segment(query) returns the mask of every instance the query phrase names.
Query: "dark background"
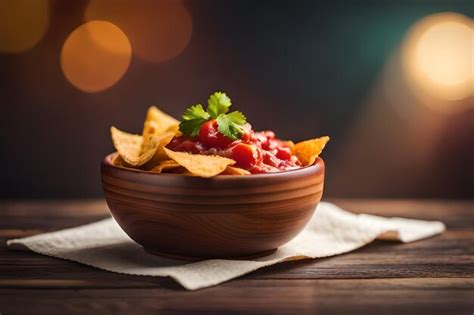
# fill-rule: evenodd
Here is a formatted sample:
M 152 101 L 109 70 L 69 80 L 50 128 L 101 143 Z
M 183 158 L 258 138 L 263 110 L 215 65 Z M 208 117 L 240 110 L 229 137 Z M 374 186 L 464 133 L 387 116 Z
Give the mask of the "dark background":
M 435 112 L 403 95 L 405 90 L 395 90 L 395 83 L 381 88 L 382 79 L 397 74 L 397 50 L 410 28 L 420 19 L 433 13 L 451 11 L 474 17 L 473 1 L 188 1 L 184 2 L 192 17 L 192 36 L 189 44 L 179 56 L 165 62 L 149 63 L 133 56 L 129 70 L 120 81 L 109 89 L 98 93 L 85 93 L 77 89 L 64 78 L 59 61 L 61 47 L 70 33 L 84 22 L 83 17 L 88 1 L 52 1 L 49 28 L 43 39 L 29 51 L 17 54 L 0 53 L 0 115 L 1 153 L 0 198 L 76 198 L 101 196 L 99 165 L 102 158 L 113 149 L 109 135 L 109 127 L 113 124 L 124 130 L 140 132 L 146 109 L 153 103 L 177 118 L 188 105 L 206 101 L 208 94 L 222 89 L 232 98 L 234 107 L 244 112 L 255 129 L 273 129 L 280 138 L 299 140 L 324 135 L 332 137 L 323 155 L 327 168 L 325 196 L 350 197 L 474 198 L 474 107 L 457 114 L 443 114 Z M 464 102 L 473 103 L 472 96 Z

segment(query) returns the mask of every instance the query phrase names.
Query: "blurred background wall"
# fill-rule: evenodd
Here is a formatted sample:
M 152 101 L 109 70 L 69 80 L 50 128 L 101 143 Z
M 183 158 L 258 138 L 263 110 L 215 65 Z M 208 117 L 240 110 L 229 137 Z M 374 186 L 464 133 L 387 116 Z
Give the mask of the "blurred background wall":
M 210 93 L 223 89 L 232 99 L 234 106 L 245 113 L 255 129 L 273 129 L 280 138 L 299 140 L 328 134 L 332 138 L 323 155 L 327 166 L 326 197 L 385 197 L 474 198 L 474 103 L 473 28 L 474 2 L 470 0 L 436 1 L 417 0 L 395 1 L 209 1 L 147 1 L 141 0 L 119 1 L 95 0 L 87 1 L 1 0 L 0 5 L 0 115 L 1 152 L 0 199 L 101 197 L 99 165 L 102 158 L 113 150 L 108 129 L 113 124 L 124 130 L 139 132 L 147 107 L 153 104 L 178 118 L 185 107 L 205 100 Z

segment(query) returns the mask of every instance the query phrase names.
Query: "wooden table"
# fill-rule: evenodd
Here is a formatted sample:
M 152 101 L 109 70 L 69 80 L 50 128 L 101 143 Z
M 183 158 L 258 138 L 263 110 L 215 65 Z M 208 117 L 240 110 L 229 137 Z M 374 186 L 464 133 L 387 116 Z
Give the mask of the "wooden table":
M 331 258 L 290 262 L 266 268 L 215 287 L 191 292 L 183 289 L 170 279 L 121 275 L 96 269 L 76 263 L 6 248 L 5 240 L 79 225 L 95 221 L 107 216 L 106 205 L 101 201 L 58 201 L 0 202 L 0 315 L 16 314 L 87 313 L 135 314 L 141 312 L 167 314 L 190 312 L 202 314 L 225 313 L 255 313 L 277 314 L 281 313 L 342 314 L 474 314 L 474 201 L 437 201 L 331 200 L 348 210 L 390 216 L 400 216 L 445 221 L 449 230 L 438 237 L 408 244 L 377 241 L 357 251 Z

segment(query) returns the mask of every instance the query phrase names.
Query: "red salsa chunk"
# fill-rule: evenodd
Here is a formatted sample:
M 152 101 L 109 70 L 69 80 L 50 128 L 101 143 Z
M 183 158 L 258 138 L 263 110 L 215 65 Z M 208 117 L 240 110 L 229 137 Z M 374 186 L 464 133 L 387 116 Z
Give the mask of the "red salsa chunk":
M 240 139 L 234 140 L 227 137 L 218 131 L 217 121 L 214 119 L 204 123 L 199 130 L 198 136 L 194 137 L 184 136 L 174 137 L 166 147 L 174 151 L 188 152 L 193 154 L 218 155 L 232 159 L 236 161 L 235 166 L 245 169 L 254 174 L 276 172 L 294 169 L 302 167 L 297 157 L 291 153 L 291 146 L 290 142 L 280 140 L 276 138 L 274 132 L 270 131 L 254 132 L 248 123 L 243 126 L 244 131 Z

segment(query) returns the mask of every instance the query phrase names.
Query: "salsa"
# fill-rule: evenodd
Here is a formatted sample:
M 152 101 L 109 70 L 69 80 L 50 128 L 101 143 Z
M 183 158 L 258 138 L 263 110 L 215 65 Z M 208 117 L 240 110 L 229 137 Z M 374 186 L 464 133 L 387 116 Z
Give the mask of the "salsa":
M 211 119 L 202 124 L 197 135 L 193 136 L 187 135 L 175 136 L 166 147 L 174 151 L 187 152 L 194 154 L 213 155 L 218 155 L 232 159 L 236 162 L 235 166 L 248 170 L 252 174 L 277 172 L 294 169 L 303 167 L 296 156 L 292 154 L 291 148 L 292 144 L 290 141 L 284 141 L 276 138 L 274 131 L 265 131 L 257 132 L 253 131 L 251 125 L 246 123 L 242 127 L 242 133 L 240 139 L 234 140 L 226 136 L 218 130 L 218 123 L 216 119 Z
M 119 154 L 114 160 L 114 164 L 123 167 L 134 168 L 157 173 L 164 173 L 197 176 L 204 178 L 209 178 L 220 175 L 229 175 L 238 176 L 265 173 L 272 173 L 297 169 L 314 165 L 329 139 L 327 136 L 301 141 L 295 144 L 291 141 L 286 141 L 278 139 L 273 131 L 267 131 L 255 132 L 247 121 L 246 115 L 237 110 L 229 111 L 232 103 L 230 98 L 223 92 L 215 92 L 209 96 L 206 108 L 199 103 L 186 108 L 179 121 L 164 113 L 154 106 L 149 107 L 141 136 L 125 132 L 111 126 L 112 141 Z

